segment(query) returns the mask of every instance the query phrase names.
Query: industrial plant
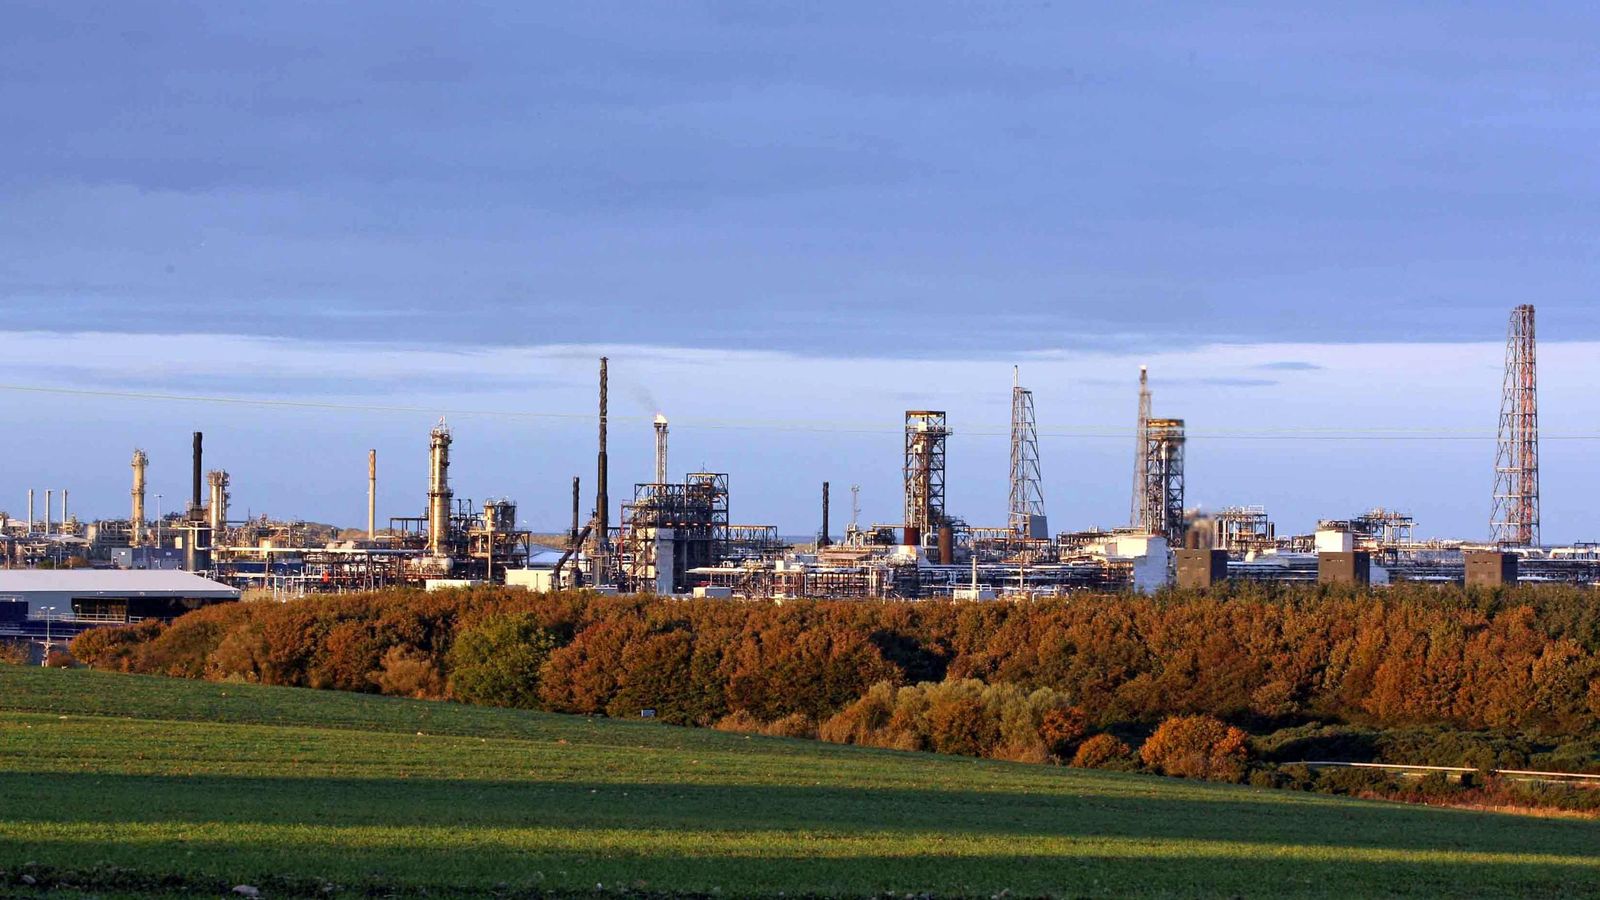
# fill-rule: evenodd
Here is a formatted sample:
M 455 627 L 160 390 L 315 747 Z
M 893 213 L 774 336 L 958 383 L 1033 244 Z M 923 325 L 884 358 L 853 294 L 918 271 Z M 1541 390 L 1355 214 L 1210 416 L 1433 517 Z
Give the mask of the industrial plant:
M 203 433 L 193 433 L 188 504 L 150 516 L 146 487 L 151 458 L 143 449 L 131 450 L 131 501 L 128 519 L 82 521 L 72 514 L 67 490 L 27 491 L 26 517 L 0 516 L 0 600 L 12 600 L 10 628 L 37 614 L 24 585 L 9 573 L 30 569 L 125 571 L 178 570 L 200 577 L 196 600 L 227 600 L 249 591 L 285 600 L 301 595 L 408 585 L 435 589 L 493 583 L 543 590 L 580 587 L 600 591 L 738 599 L 841 598 L 954 598 L 975 600 L 1054 595 L 1085 589 L 1152 591 L 1169 584 L 1200 588 L 1228 579 L 1373 583 L 1407 581 L 1600 583 L 1600 553 L 1594 545 L 1545 546 L 1540 543 L 1535 309 L 1524 304 L 1510 314 L 1488 540 L 1416 540 L 1411 516 L 1383 507 L 1325 519 L 1301 534 L 1282 534 L 1265 508 L 1241 504 L 1208 512 L 1185 502 L 1186 419 L 1157 413 L 1148 369 L 1138 370 L 1132 489 L 1125 527 L 1051 532 L 1032 392 L 1012 370 L 1008 508 L 990 522 L 972 521 L 946 505 L 947 457 L 959 434 L 944 410 L 903 411 L 902 516 L 899 522 L 860 523 L 857 485 L 851 487 L 850 519 L 839 535 L 830 526 L 831 484 L 820 486 L 820 526 L 813 541 L 784 542 L 775 526 L 733 518 L 733 478 L 727 470 L 671 475 L 668 419 L 658 414 L 652 424 L 655 453 L 650 475 L 613 499 L 608 446 L 608 359 L 599 359 L 596 463 L 592 501 L 586 504 L 581 475 L 572 477 L 571 523 L 564 533 L 539 539 L 520 524 L 514 499 L 461 499 L 451 487 L 452 430 L 443 418 L 427 433 L 428 482 L 416 485 L 417 514 L 377 518 L 378 451 L 368 452 L 366 528 L 357 535 L 299 521 L 231 516 L 229 472 L 205 467 Z M 69 610 L 52 607 L 61 620 L 135 619 L 193 606 L 105 602 L 115 584 L 104 577 Z

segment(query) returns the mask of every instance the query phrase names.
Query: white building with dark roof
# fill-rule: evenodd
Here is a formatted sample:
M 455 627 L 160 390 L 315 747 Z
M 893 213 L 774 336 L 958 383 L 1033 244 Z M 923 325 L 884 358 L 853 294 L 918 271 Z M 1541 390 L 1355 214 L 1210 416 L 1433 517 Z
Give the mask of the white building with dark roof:
M 100 621 L 126 621 L 150 618 L 170 619 L 189 611 L 214 603 L 236 601 L 241 597 L 239 589 L 184 571 L 165 570 L 33 569 L 0 569 L 0 601 L 12 601 L 0 604 L 16 608 L 16 600 L 27 604 L 27 617 L 40 618 L 48 607 L 51 619 L 79 618 Z

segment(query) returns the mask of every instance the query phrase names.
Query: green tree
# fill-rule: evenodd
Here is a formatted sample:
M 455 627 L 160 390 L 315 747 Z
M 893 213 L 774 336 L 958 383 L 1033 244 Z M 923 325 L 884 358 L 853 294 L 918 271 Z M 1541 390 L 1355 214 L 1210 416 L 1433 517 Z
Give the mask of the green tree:
M 537 617 L 528 613 L 489 616 L 475 626 L 458 634 L 448 654 L 450 688 L 452 696 L 465 702 L 508 707 L 533 708 L 538 706 L 540 671 L 553 649 L 552 637 L 539 626 Z

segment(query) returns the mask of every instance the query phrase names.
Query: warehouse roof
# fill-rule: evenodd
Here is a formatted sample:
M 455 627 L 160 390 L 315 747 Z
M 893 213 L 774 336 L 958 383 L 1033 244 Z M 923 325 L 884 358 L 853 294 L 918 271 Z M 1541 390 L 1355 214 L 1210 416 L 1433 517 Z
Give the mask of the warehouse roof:
M 185 571 L 170 570 L 68 569 L 0 569 L 0 595 L 13 595 L 37 592 L 67 592 L 77 594 L 98 594 L 110 596 L 143 596 L 158 595 L 195 598 L 237 598 L 240 592 L 236 589 Z

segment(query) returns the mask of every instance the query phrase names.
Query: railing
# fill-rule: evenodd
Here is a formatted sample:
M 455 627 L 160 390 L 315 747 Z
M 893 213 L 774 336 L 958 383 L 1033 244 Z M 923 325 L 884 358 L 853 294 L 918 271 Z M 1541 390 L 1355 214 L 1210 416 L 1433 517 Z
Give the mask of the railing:
M 1398 773 L 1423 775 L 1432 772 L 1441 772 L 1451 774 L 1475 773 L 1483 770 L 1471 767 L 1349 762 L 1325 761 L 1306 761 L 1297 764 L 1312 768 L 1342 767 L 1374 769 Z M 1535 780 L 1556 781 L 1600 787 L 1600 774 L 1541 771 L 1537 770 L 1489 769 L 1486 774 L 1520 780 Z

